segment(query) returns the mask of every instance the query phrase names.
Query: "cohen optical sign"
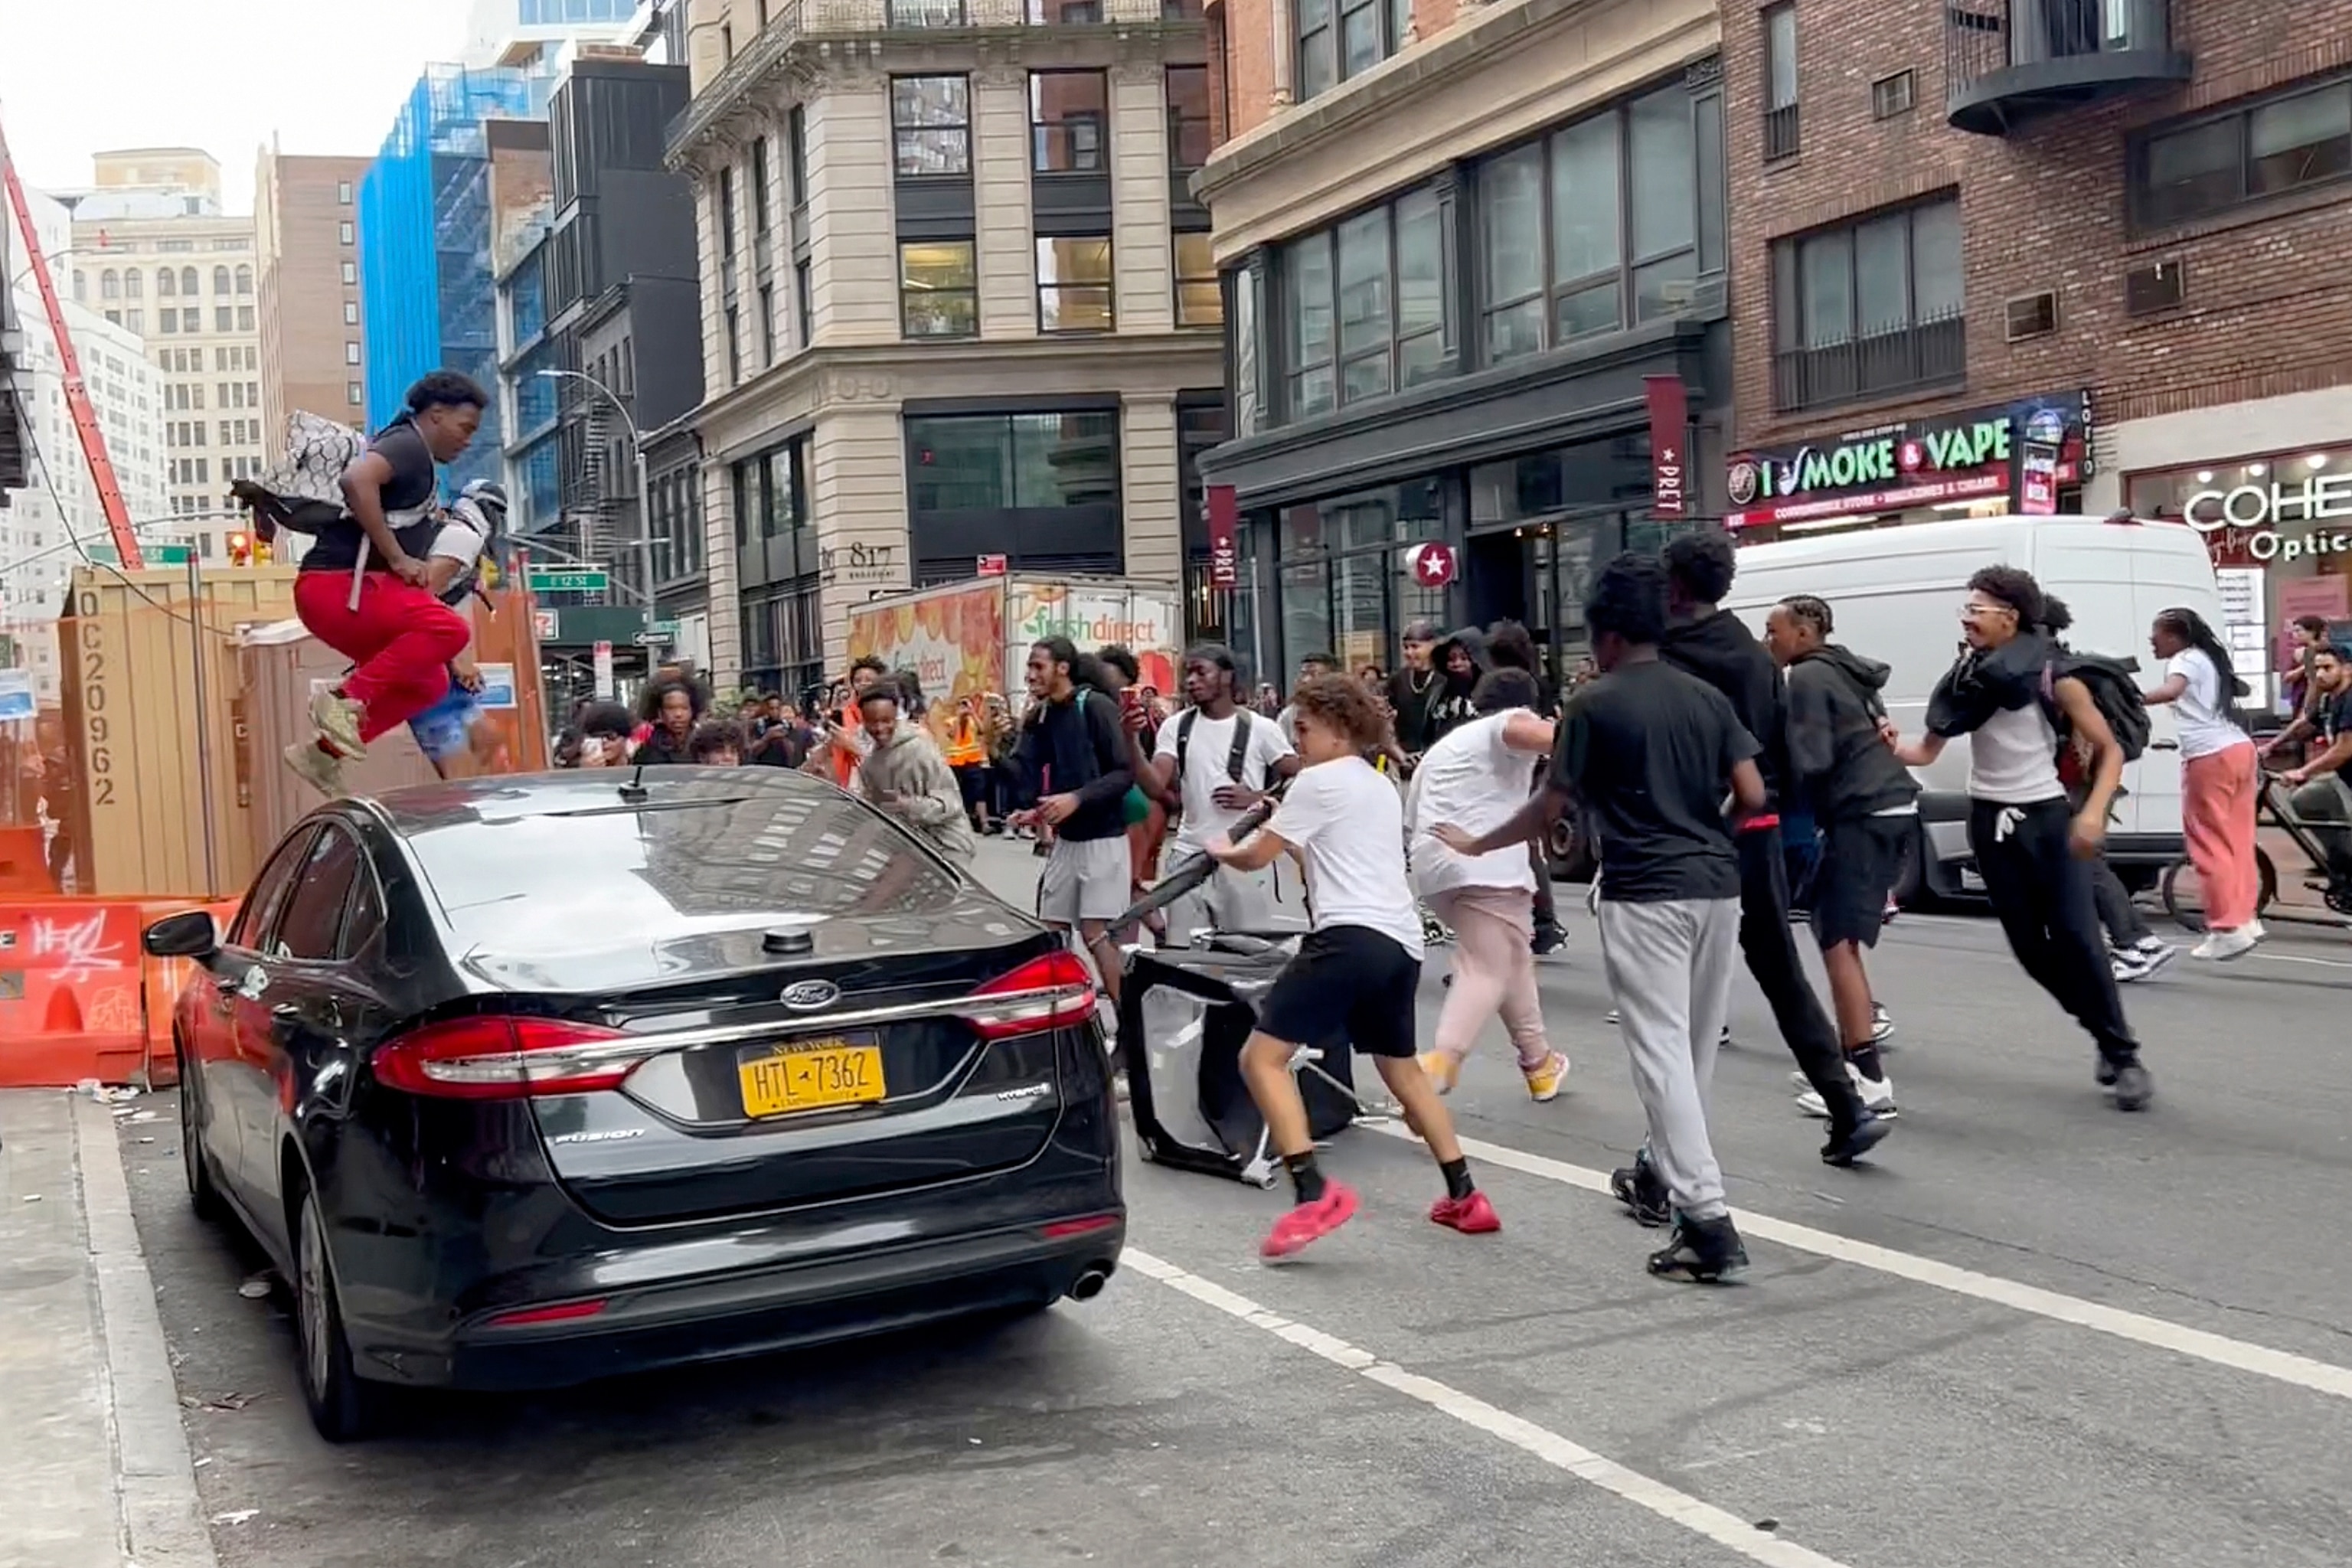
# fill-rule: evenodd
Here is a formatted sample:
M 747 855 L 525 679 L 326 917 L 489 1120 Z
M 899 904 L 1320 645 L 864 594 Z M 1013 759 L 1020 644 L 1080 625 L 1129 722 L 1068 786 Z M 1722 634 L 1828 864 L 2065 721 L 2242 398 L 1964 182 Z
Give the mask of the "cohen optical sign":
M 2202 489 L 2188 499 L 2187 516 L 2191 526 L 2206 535 L 2231 528 L 2247 531 L 2246 553 L 2256 561 L 2289 563 L 2323 554 L 2352 553 L 2352 472 L 2312 476 L 2297 483 L 2242 484 L 2232 488 Z

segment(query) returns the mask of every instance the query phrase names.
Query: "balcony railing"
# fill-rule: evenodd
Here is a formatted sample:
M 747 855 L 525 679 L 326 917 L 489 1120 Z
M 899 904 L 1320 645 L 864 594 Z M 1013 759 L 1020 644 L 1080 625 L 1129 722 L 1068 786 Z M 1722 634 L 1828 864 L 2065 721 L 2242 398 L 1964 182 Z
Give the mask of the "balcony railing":
M 773 69 L 789 51 L 805 39 L 945 31 L 1001 32 L 1037 28 L 1200 26 L 1202 15 L 1202 0 L 795 0 L 772 9 L 771 20 L 692 100 L 668 127 L 667 152 L 676 161 L 742 103 L 750 88 Z
M 1965 314 L 1958 311 L 1907 326 L 1876 331 L 1823 346 L 1776 351 L 1773 366 L 1775 409 L 1790 413 L 1957 382 L 1966 375 Z
M 1767 110 L 1763 116 L 1763 158 L 1768 163 L 1796 156 L 1800 150 L 1800 105 L 1792 103 Z
M 2190 59 L 2171 47 L 2168 0 L 1946 0 L 1948 119 L 1958 129 L 1999 136 L 2026 120 L 2098 101 L 2156 82 L 2186 80 L 2190 73 Z

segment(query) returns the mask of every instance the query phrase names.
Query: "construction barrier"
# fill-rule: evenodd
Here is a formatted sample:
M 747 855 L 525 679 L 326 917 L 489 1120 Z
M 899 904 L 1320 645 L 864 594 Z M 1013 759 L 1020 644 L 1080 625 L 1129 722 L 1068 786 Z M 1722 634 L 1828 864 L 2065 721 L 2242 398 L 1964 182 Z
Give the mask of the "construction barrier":
M 187 960 L 149 958 L 142 946 L 142 931 L 156 921 L 193 907 L 206 908 L 224 927 L 237 910 L 236 900 L 193 906 L 187 900 L 129 901 L 51 898 L 0 904 L 0 1088 L 68 1087 L 90 1079 L 110 1084 L 141 1081 L 162 1088 L 177 1080 L 171 1031 L 173 1006 L 196 967 Z

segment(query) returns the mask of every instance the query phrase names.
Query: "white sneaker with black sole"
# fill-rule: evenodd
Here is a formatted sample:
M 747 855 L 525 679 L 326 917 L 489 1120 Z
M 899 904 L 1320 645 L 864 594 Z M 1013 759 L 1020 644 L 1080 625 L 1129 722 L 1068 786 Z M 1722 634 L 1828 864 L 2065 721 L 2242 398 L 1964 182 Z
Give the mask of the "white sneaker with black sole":
M 2111 969 L 2116 980 L 2122 984 L 2128 984 L 2152 975 L 2177 956 L 2178 948 L 2152 935 L 2129 946 L 2111 950 Z
M 1889 1079 L 1884 1078 L 1874 1080 L 1866 1078 L 1849 1061 L 1847 1070 L 1865 1108 L 1885 1119 L 1896 1119 L 1899 1115 Z M 1820 1093 L 1809 1088 L 1795 1098 L 1797 1106 L 1803 1114 L 1826 1120 L 1829 1114 L 1825 1100 Z

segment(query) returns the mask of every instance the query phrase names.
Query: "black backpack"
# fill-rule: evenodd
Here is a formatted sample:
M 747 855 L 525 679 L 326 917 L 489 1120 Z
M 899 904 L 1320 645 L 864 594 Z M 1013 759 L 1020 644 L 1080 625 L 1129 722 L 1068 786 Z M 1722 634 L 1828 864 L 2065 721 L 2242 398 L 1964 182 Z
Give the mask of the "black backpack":
M 2044 710 L 2060 739 L 2062 752 L 2072 743 L 2071 726 L 2054 699 L 2054 685 L 2058 679 L 2072 677 L 2083 682 L 2128 762 L 2140 758 L 2151 739 L 2151 720 L 2137 678 L 2137 659 L 2084 653 L 2061 647 L 2044 667 L 2041 698 Z
M 1236 707 L 1234 735 L 1225 767 L 1229 780 L 1237 784 L 1242 783 L 1249 753 L 1253 716 L 1248 710 Z M 1174 778 L 1180 795 L 1186 776 L 1191 732 L 1200 713 L 1198 708 L 1187 710 L 1179 721 L 1176 741 Z

